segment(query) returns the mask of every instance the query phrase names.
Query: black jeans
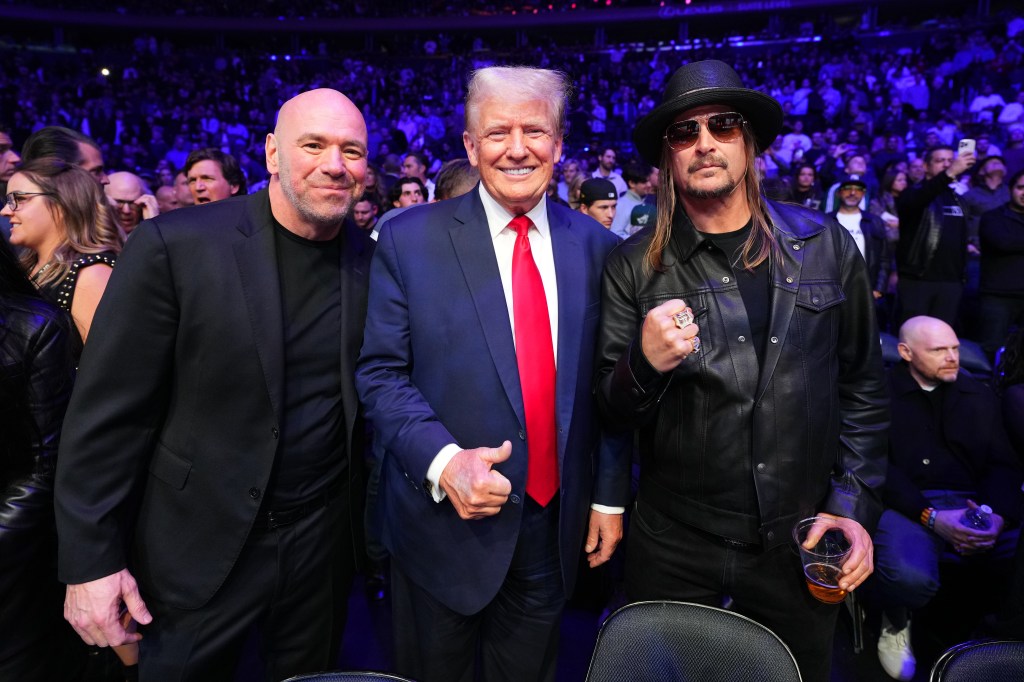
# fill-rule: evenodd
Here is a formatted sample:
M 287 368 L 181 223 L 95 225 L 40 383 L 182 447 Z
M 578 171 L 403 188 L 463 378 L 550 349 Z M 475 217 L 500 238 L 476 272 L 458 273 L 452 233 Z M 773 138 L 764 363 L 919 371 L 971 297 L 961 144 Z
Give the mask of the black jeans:
M 785 545 L 766 551 L 759 548 L 741 549 L 726 547 L 695 528 L 675 521 L 644 502 L 642 498 L 637 501 L 631 524 L 626 563 L 626 588 L 629 601 L 664 600 L 684 601 L 720 607 L 727 596 L 734 600 L 731 609 L 768 627 L 784 641 L 797 660 L 803 679 L 808 682 L 829 682 L 833 636 L 839 606 L 820 603 L 808 593 L 799 558 L 794 547 Z

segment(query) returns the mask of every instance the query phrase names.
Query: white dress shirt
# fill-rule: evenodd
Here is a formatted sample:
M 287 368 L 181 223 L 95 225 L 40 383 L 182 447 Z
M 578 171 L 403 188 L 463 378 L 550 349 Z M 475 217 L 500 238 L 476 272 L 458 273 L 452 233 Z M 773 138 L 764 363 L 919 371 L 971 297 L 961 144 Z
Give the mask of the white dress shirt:
M 551 237 L 546 208 L 546 196 L 542 195 L 538 204 L 525 214 L 532 220 L 534 226 L 528 233 L 532 253 L 544 287 L 552 336 L 552 347 L 557 368 L 558 308 L 557 285 Z M 507 306 L 510 327 L 515 340 L 515 327 L 512 288 L 512 262 L 517 233 L 507 226 L 515 216 L 510 213 L 493 198 L 481 182 L 479 192 L 486 216 Z M 456 444 L 449 444 L 443 448 L 433 460 L 427 472 L 427 479 L 430 483 L 433 499 L 439 503 L 446 496 L 439 484 L 440 475 L 449 462 L 462 448 Z M 475 444 L 471 447 L 498 447 L 500 443 L 487 444 Z

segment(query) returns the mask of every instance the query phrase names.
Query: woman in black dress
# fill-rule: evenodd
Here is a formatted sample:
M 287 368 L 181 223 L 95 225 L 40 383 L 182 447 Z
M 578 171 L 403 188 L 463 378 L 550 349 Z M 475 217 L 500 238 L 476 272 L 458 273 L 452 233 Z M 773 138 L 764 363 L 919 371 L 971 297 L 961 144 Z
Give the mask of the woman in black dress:
M 1 214 L 9 218 L 11 225 L 11 243 L 24 249 L 21 263 L 31 282 L 51 300 L 70 313 L 83 342 L 87 337 L 95 311 L 124 242 L 124 236 L 100 186 L 87 171 L 54 158 L 48 157 L 34 160 L 19 168 L 8 183 L 8 193 Z

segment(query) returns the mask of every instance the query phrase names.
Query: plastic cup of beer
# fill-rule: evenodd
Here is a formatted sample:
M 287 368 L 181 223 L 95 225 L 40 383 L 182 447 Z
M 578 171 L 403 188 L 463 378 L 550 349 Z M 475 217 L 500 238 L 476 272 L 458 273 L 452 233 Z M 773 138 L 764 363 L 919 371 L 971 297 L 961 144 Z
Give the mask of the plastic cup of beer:
M 842 575 L 842 566 L 846 561 L 851 551 L 852 545 L 834 519 L 823 517 L 811 517 L 798 522 L 793 530 L 793 537 L 799 552 L 807 586 L 812 596 L 822 602 L 832 604 L 840 603 L 845 599 L 847 592 L 839 587 L 839 582 Z M 817 525 L 824 526 L 825 530 L 818 542 L 808 549 L 805 545 L 810 530 Z

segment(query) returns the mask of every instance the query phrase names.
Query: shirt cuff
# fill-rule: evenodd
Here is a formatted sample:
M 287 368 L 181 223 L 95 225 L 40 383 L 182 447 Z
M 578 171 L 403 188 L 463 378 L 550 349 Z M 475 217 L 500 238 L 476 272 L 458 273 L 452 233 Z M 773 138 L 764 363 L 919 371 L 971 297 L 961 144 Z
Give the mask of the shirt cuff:
M 440 477 L 446 467 L 451 460 L 461 449 L 457 444 L 449 444 L 439 451 L 428 468 L 424 485 L 431 495 L 434 501 L 439 503 L 445 499 L 446 494 L 439 485 Z
M 606 514 L 613 514 L 620 515 L 625 513 L 625 507 L 608 506 L 594 503 L 590 505 L 591 510 Z

